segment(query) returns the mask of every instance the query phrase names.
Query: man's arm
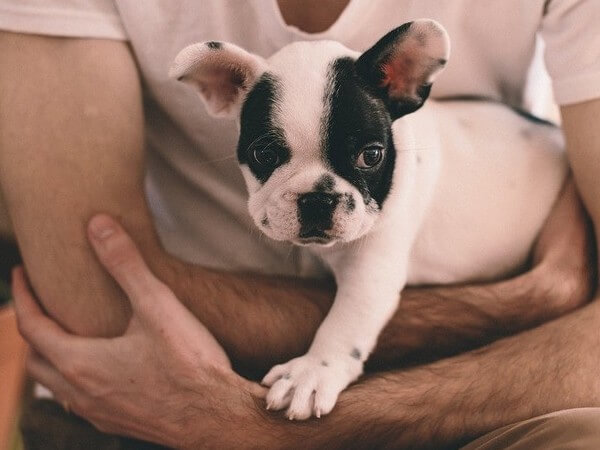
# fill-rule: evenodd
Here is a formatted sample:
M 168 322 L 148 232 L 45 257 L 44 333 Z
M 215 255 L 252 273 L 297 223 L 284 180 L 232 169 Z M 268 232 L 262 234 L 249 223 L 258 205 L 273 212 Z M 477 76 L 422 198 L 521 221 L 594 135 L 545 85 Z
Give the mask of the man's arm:
M 150 273 L 128 237 L 117 226 L 102 240 L 96 232 L 90 236 L 100 259 L 127 293 L 133 306 L 132 324 L 123 336 L 112 339 L 83 338 L 69 335 L 43 314 L 28 291 L 22 271 L 16 271 L 14 289 L 17 315 L 21 331 L 36 351 L 27 363 L 33 377 L 52 390 L 60 402 L 104 431 L 149 440 L 179 448 L 247 447 L 270 448 L 451 448 L 501 426 L 559 409 L 600 405 L 599 357 L 600 339 L 600 304 L 597 300 L 573 313 L 516 336 L 500 340 L 485 348 L 410 370 L 382 373 L 365 379 L 345 391 L 331 414 L 319 420 L 292 423 L 279 414 L 265 412 L 264 389 L 237 376 L 228 366 L 225 354 L 211 335 L 177 300 L 170 290 Z
M 120 219 L 134 237 L 150 262 L 160 261 L 158 242 L 154 234 L 142 191 L 143 141 L 142 99 L 136 67 L 127 45 L 116 41 L 67 39 L 0 32 L 0 170 L 0 181 L 19 246 L 33 286 L 49 314 L 66 328 L 76 333 L 90 335 L 110 335 L 122 332 L 128 320 L 129 306 L 127 299 L 98 263 L 87 241 L 85 232 L 88 219 L 98 211 L 110 212 Z

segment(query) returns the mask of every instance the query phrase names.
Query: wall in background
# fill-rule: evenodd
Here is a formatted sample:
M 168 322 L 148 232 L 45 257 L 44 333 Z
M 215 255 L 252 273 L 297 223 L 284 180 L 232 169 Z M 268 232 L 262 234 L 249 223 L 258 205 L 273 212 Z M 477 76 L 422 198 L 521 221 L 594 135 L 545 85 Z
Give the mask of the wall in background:
M 551 80 L 546 69 L 543 58 L 543 54 L 545 47 L 543 40 L 538 36 L 536 40 L 536 49 L 532 64 L 529 71 L 527 83 L 524 96 L 525 108 L 536 116 L 544 118 L 558 124 L 560 123 L 560 117 L 559 110 L 554 100 L 552 89 Z

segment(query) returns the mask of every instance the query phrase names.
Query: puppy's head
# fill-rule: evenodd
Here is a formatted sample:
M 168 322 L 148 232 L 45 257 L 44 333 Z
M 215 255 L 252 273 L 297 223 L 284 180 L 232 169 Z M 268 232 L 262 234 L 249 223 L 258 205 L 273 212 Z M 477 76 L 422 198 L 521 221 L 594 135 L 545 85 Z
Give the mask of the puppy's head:
M 229 43 L 208 42 L 191 45 L 180 52 L 171 68 L 170 75 L 195 87 L 212 116 L 240 119 L 240 133 L 237 154 L 249 192 L 249 211 L 258 227 L 271 238 L 302 244 L 331 245 L 356 239 L 368 232 L 380 214 L 391 188 L 396 156 L 391 128 L 392 121 L 420 108 L 428 96 L 433 79 L 445 65 L 449 54 L 449 41 L 445 30 L 433 20 L 420 20 L 402 25 L 388 33 L 366 52 L 358 54 L 333 41 L 292 43 L 266 60 Z

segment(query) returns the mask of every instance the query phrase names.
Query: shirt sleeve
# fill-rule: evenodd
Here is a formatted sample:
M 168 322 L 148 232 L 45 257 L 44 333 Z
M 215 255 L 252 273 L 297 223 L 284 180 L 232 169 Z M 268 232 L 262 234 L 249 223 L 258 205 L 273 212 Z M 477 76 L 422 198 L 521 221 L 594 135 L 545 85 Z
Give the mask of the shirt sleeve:
M 556 102 L 560 105 L 572 104 L 594 99 L 600 97 L 600 0 L 547 0 L 545 12 L 542 20 L 541 33 L 546 45 L 544 58 L 549 73 L 552 79 L 553 89 Z
M 15 32 L 77 38 L 94 38 L 120 40 L 127 40 L 127 35 L 121 20 L 116 6 L 113 0 L 0 0 L 0 30 Z

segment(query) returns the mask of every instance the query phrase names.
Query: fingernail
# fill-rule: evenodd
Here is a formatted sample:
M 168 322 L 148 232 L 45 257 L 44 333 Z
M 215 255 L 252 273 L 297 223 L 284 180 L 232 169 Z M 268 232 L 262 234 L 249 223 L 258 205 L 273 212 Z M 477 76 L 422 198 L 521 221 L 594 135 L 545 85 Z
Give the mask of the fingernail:
M 109 219 L 105 216 L 95 216 L 90 222 L 90 229 L 94 238 L 101 241 L 106 239 L 114 233 L 116 229 Z

